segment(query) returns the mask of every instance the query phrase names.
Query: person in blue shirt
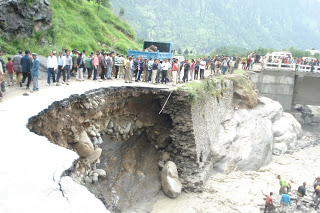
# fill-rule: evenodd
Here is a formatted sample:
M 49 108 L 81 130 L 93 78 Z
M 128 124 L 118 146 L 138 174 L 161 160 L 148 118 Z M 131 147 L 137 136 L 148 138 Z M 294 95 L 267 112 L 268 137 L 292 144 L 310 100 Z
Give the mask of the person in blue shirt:
M 37 54 L 36 53 L 32 53 L 33 61 L 32 65 L 31 74 L 33 82 L 33 91 L 37 91 L 39 90 L 38 81 L 39 72 L 40 62 L 37 57 Z
M 289 207 L 291 204 L 291 200 L 290 195 L 287 194 L 287 190 L 285 189 L 283 194 L 282 194 L 280 203 L 281 207 L 281 212 L 285 212 L 287 213 L 289 211 Z

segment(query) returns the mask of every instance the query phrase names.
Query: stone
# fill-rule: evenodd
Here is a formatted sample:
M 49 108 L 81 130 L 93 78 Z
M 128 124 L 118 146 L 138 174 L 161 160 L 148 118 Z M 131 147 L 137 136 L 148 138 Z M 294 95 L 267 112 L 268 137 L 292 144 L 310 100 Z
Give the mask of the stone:
M 170 144 L 171 140 L 171 139 L 168 133 L 164 132 L 163 131 L 161 135 L 160 133 L 156 141 L 156 144 L 159 149 L 164 149 Z
M 162 160 L 167 161 L 170 159 L 170 153 L 166 152 L 165 151 L 162 155 Z
M 182 187 L 182 185 L 178 178 L 178 173 L 177 168 L 175 163 L 171 161 L 168 161 L 163 168 L 161 172 L 161 183 L 163 192 L 169 197 L 174 198 L 178 197 L 181 193 Z
M 91 172 L 97 173 L 99 177 L 105 177 L 106 176 L 106 172 L 104 170 L 100 169 L 96 169 Z
M 102 138 L 100 137 L 99 136 L 97 143 L 98 144 L 102 144 L 103 142 Z
M 315 116 L 313 116 L 312 119 L 312 123 L 320 123 L 320 118 Z
M 308 116 L 307 115 L 304 119 L 304 124 L 306 124 L 307 125 L 312 123 L 312 121 L 310 117 Z
M 101 155 L 102 151 L 102 150 L 101 148 L 97 148 L 93 151 L 95 152 L 90 153 L 92 154 L 90 155 L 85 159 L 88 163 L 89 164 L 91 164 L 97 161 Z
M 114 132 L 113 129 L 108 129 L 107 131 L 107 135 L 108 133 L 109 135 L 113 133 Z
M 96 120 L 101 118 L 103 115 L 104 114 L 100 111 L 96 113 L 93 117 L 93 119 L 97 119 Z
M 89 135 L 93 137 L 97 136 L 95 132 L 92 130 L 89 132 Z
M 128 122 L 128 123 L 125 129 L 124 128 L 124 133 L 127 134 L 129 133 L 131 129 L 131 124 L 132 126 L 131 122 Z
M 107 127 L 108 129 L 112 129 L 114 125 L 113 126 L 113 121 L 111 119 L 110 122 L 109 122 Z
M 143 122 L 139 120 L 137 120 L 136 123 L 137 128 L 139 129 L 143 127 Z
M 86 131 L 84 129 L 80 134 L 79 138 L 79 142 L 74 145 L 73 146 L 80 157 L 87 157 L 93 153 L 94 148 L 90 139 L 88 136 Z

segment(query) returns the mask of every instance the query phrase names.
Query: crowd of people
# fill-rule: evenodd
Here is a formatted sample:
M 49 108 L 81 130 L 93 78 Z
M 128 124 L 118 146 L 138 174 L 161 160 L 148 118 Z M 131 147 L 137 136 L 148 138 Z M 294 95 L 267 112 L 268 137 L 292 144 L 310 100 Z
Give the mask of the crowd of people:
M 289 212 L 289 209 L 292 204 L 291 199 L 290 192 L 292 187 L 291 186 L 292 180 L 288 181 L 287 181 L 282 177 L 278 174 L 277 178 L 279 181 L 280 188 L 279 191 L 279 195 L 281 196 L 280 203 L 280 212 Z M 303 184 L 299 186 L 296 192 L 296 208 L 299 210 L 303 210 L 302 207 L 304 199 L 304 198 L 307 194 L 307 187 L 306 189 L 307 184 L 305 181 Z M 314 182 L 313 184 L 313 188 L 314 190 L 312 194 L 313 200 L 313 206 L 315 206 L 315 210 L 319 209 L 320 201 L 320 177 L 317 177 Z M 274 195 L 272 191 L 270 194 L 264 194 L 262 190 L 261 190 L 263 195 L 266 197 L 266 201 L 265 205 L 264 212 L 274 212 L 275 208 L 275 205 L 274 205 L 272 196 Z
M 240 57 L 220 56 L 210 57 L 188 60 L 187 59 L 180 61 L 174 57 L 172 58 L 160 60 L 151 58 L 145 60 L 141 57 L 127 56 L 113 53 L 115 52 L 98 51 L 87 55 L 86 50 L 80 52 L 75 49 L 71 51 L 67 50 L 58 53 L 51 51 L 47 59 L 47 86 L 54 85 L 68 84 L 72 76 L 78 81 L 84 81 L 85 78 L 95 81 L 101 81 L 115 79 L 124 79 L 125 83 L 138 82 L 140 81 L 155 84 L 172 82 L 174 86 L 179 83 L 202 79 L 204 79 L 205 70 L 211 70 L 211 75 L 219 75 L 229 73 L 233 73 L 233 70 L 239 67 Z M 26 89 L 30 89 L 31 81 L 33 85 L 31 92 L 39 91 L 38 77 L 39 77 L 40 62 L 36 53 L 32 53 L 28 49 L 24 53 L 20 50 L 13 58 L 8 57 L 6 62 L 2 57 L 3 51 L 0 52 L 0 61 L 1 91 L 5 93 L 5 80 L 8 87 L 14 84 L 14 72 L 16 76 L 16 82 L 21 88 L 25 84 Z

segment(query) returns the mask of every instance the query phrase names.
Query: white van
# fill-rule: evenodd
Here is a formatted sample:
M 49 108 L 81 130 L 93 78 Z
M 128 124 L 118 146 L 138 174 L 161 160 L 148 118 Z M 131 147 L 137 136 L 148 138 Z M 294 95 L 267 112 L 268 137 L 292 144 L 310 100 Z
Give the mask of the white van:
M 179 61 L 180 62 L 185 60 L 184 56 L 173 56 L 172 59 L 178 59 Z
M 292 54 L 290 52 L 286 51 L 282 51 L 278 52 L 274 52 L 270 53 L 270 52 L 267 54 L 266 55 L 267 58 L 272 57 L 272 60 L 274 57 L 279 58 L 277 57 L 286 58 L 292 59 Z

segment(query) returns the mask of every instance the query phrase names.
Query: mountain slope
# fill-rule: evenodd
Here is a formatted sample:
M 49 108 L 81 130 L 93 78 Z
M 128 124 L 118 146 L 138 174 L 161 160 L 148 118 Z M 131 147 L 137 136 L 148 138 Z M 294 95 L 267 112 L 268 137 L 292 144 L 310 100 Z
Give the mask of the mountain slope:
M 0 44 L 7 53 L 16 53 L 18 49 L 30 49 L 34 52 L 42 54 L 46 54 L 51 50 L 71 49 L 76 48 L 79 50 L 85 49 L 89 52 L 102 49 L 118 51 L 122 53 L 127 53 L 128 48 L 136 49 L 141 47 L 134 42 L 135 36 L 135 31 L 124 21 L 123 21 L 109 9 L 101 6 L 99 13 L 98 10 L 98 5 L 92 2 L 89 2 L 85 0 L 49 0 L 51 11 L 52 9 L 52 25 L 48 30 L 40 31 L 33 30 L 30 36 L 21 38 L 21 36 L 12 36 L 4 33 L 0 40 Z M 38 3 L 37 1 L 33 0 L 30 6 Z
M 141 37 L 147 40 L 164 41 L 169 41 L 177 44 L 176 49 L 180 48 L 189 48 L 194 49 L 198 52 L 211 52 L 214 48 L 224 46 L 237 46 L 251 49 L 260 47 L 282 49 L 292 46 L 303 49 L 310 48 L 320 48 L 320 43 L 316 41 L 320 40 L 320 25 L 318 21 L 320 18 L 320 3 L 316 0 L 284 0 L 280 1 L 274 0 L 241 1 L 233 0 L 226 1 L 212 0 L 199 0 L 187 1 L 177 0 L 173 1 L 169 0 L 156 0 L 152 1 L 136 0 L 112 0 L 113 9 L 118 13 L 122 6 L 125 10 L 125 19 L 128 20 L 137 31 L 137 37 Z

